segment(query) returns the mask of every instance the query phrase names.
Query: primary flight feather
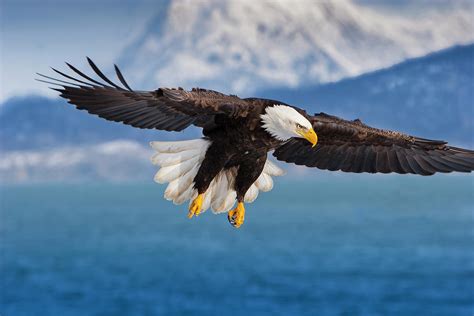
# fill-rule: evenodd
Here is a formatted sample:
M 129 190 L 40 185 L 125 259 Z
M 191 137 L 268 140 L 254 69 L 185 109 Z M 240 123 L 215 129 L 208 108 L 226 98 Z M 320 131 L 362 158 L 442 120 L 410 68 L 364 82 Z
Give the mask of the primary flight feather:
M 186 91 L 181 88 L 162 88 L 152 91 L 136 91 L 130 88 L 116 65 L 115 69 L 120 85 L 108 79 L 88 57 L 91 68 L 103 82 L 94 79 L 67 63 L 76 76 L 69 75 L 53 68 L 64 79 L 58 79 L 40 74 L 42 81 L 58 86 L 55 90 L 77 108 L 109 120 L 124 123 L 135 127 L 171 131 L 180 131 L 192 125 L 202 128 L 203 138 L 194 140 L 171 142 L 152 142 L 151 146 L 158 152 L 152 157 L 152 162 L 161 167 L 155 176 L 155 181 L 169 184 L 165 192 L 165 198 L 177 204 L 190 200 L 188 217 L 193 217 L 210 208 L 216 213 L 227 212 L 229 221 L 234 227 L 240 227 L 244 221 L 245 212 L 244 203 L 250 203 L 257 198 L 259 191 L 270 191 L 273 186 L 272 177 L 282 175 L 283 171 L 266 157 L 271 150 L 278 160 L 333 171 L 379 173 L 390 173 L 431 175 L 437 172 L 471 172 L 474 168 L 474 151 L 448 146 L 446 142 L 420 138 L 397 132 L 378 129 L 367 126 L 359 120 L 349 121 L 322 113 L 310 115 L 300 108 L 278 101 L 258 98 L 244 98 L 199 88 Z

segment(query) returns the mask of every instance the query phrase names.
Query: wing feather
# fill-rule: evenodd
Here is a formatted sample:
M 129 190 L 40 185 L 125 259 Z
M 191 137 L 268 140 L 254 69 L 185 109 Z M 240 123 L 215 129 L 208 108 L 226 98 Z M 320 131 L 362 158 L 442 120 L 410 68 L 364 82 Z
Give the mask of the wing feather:
M 117 65 L 114 65 L 114 67 L 116 74 L 118 78 L 125 87 L 131 92 L 133 92 L 133 91 L 128 84 L 125 79 Z
M 87 59 L 87 60 L 89 64 L 96 74 L 103 80 L 112 86 L 120 90 L 123 90 L 123 88 L 117 85 L 105 76 L 95 64 L 88 56 Z
M 366 149 L 366 145 L 363 145 L 355 147 L 354 156 L 352 160 L 353 161 L 348 162 L 348 163 L 345 170 L 342 171 L 359 173 L 363 172 L 363 163 L 365 158 L 363 154 Z
M 115 73 L 122 86 L 109 79 L 90 58 L 87 58 L 88 63 L 93 71 L 103 82 L 96 80 L 67 62 L 66 64 L 78 78 L 53 68 L 53 71 L 66 80 L 38 74 L 40 77 L 50 80 L 38 79 L 37 80 L 62 87 L 53 89 L 60 92 L 60 96 L 66 99 L 77 108 L 111 121 L 121 122 L 135 127 L 161 129 L 169 131 L 180 131 L 191 125 L 203 127 L 213 123 L 216 115 L 221 114 L 234 118 L 245 117 L 255 109 L 253 104 L 236 96 L 231 96 L 210 90 L 195 88 L 190 91 L 180 89 L 160 88 L 154 91 L 135 91 L 131 89 L 118 67 L 114 65 Z
M 389 161 L 389 169 L 394 172 L 401 174 L 405 174 L 406 173 L 401 166 L 401 165 L 396 152 L 396 146 L 394 145 L 388 150 L 387 157 Z
M 391 171 L 389 164 L 388 152 L 390 149 L 385 148 L 381 146 L 377 146 L 376 151 L 376 166 L 375 168 L 376 172 L 385 173 L 390 173 Z

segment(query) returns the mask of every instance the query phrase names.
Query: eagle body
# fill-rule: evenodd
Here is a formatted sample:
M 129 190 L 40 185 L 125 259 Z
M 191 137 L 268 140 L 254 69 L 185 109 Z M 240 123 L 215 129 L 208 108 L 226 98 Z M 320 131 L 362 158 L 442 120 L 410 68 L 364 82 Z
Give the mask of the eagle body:
M 444 141 L 433 140 L 412 136 L 398 132 L 374 128 L 366 125 L 358 119 L 351 121 L 323 113 L 311 115 L 302 109 L 279 101 L 257 98 L 241 98 L 211 90 L 197 88 L 187 91 L 181 88 L 162 88 L 152 91 L 138 91 L 131 89 L 116 65 L 115 71 L 120 84 L 115 83 L 105 76 L 88 57 L 89 64 L 99 79 L 93 78 L 67 63 L 76 77 L 52 68 L 62 79 L 39 74 L 43 79 L 38 80 L 60 87 L 52 88 L 77 108 L 111 121 L 119 122 L 139 128 L 154 129 L 179 132 L 192 125 L 202 128 L 203 137 L 199 139 L 173 142 L 152 142 L 151 146 L 156 152 L 151 161 L 160 167 L 154 178 L 157 183 L 168 183 L 164 198 L 178 204 L 190 201 L 188 217 L 193 217 L 210 208 L 216 213 L 227 212 L 229 222 L 235 227 L 240 227 L 244 221 L 245 212 L 244 203 L 250 203 L 256 199 L 260 191 L 266 192 L 273 188 L 273 177 L 283 175 L 283 171 L 268 158 L 270 152 L 277 160 L 325 170 L 358 173 L 388 173 L 430 175 L 440 172 L 471 172 L 474 168 L 474 151 L 467 149 L 450 146 Z
M 213 179 L 223 170 L 228 170 L 236 167 L 237 173 L 235 180 L 235 189 L 237 196 L 237 201 L 243 201 L 246 193 L 250 186 L 255 182 L 262 172 L 267 160 L 267 154 L 282 144 L 282 141 L 273 138 L 262 126 L 261 114 L 264 114 L 267 107 L 276 104 L 270 100 L 257 100 L 249 99 L 248 102 L 256 109 L 252 114 L 242 118 L 233 119 L 223 115 L 216 116 L 215 121 L 212 127 L 203 129 L 203 135 L 209 140 L 211 144 L 207 150 L 204 159 L 194 180 L 195 187 L 199 193 L 205 193 Z

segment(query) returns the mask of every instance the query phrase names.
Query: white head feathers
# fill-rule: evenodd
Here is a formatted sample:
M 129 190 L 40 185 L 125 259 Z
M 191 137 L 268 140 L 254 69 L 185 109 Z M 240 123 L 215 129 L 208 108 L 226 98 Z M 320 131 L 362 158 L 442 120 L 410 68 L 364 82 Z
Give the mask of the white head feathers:
M 305 129 L 309 130 L 312 129 L 311 123 L 302 115 L 293 108 L 285 105 L 275 105 L 267 108 L 265 114 L 261 115 L 264 129 L 277 139 L 284 141 L 294 137 L 302 137 L 298 130 Z

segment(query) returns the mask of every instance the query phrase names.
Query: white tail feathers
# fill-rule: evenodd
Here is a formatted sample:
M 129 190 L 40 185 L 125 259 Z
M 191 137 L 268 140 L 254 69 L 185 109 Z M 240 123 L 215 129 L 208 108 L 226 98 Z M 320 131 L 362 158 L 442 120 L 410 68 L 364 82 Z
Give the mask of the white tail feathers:
M 159 171 L 155 174 L 154 180 L 159 183 L 169 183 L 164 195 L 165 199 L 173 201 L 176 204 L 181 204 L 190 199 L 194 195 L 193 185 L 193 181 L 205 156 L 206 151 L 210 144 L 209 140 L 201 139 L 173 142 L 150 142 L 150 146 L 158 152 L 151 158 L 152 163 L 161 167 Z
M 152 163 L 161 167 L 153 179 L 159 183 L 169 183 L 164 195 L 165 199 L 173 201 L 174 204 L 181 204 L 188 200 L 194 199 L 197 195 L 193 181 L 205 156 L 207 150 L 211 143 L 210 141 L 203 139 L 198 139 L 194 140 L 173 142 L 150 142 L 150 146 L 158 152 L 151 159 Z M 234 184 L 237 173 L 237 168 L 235 167 L 220 172 L 212 181 L 203 198 L 202 212 L 210 208 L 216 213 L 220 213 L 228 211 L 235 205 L 236 193 L 234 189 Z M 273 183 L 272 176 L 281 176 L 285 172 L 269 160 L 267 160 L 263 170 L 259 177 L 246 193 L 244 200 L 247 204 L 253 202 L 257 197 L 260 190 L 265 192 L 270 191 L 273 187 Z

